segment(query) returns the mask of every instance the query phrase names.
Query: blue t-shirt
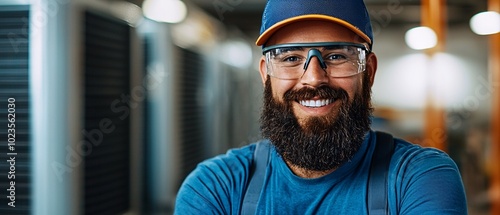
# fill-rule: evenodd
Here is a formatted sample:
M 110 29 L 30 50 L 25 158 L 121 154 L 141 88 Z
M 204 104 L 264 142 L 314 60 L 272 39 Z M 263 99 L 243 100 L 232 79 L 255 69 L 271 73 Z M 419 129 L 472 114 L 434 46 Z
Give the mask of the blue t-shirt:
M 257 208 L 257 214 L 367 214 L 367 189 L 371 158 L 374 150 L 376 135 L 371 130 L 367 135 L 362 145 L 353 158 L 331 173 L 322 177 L 313 179 L 304 179 L 293 174 L 284 161 L 273 148 Z M 417 215 L 434 214 L 467 214 L 466 202 L 464 190 L 459 172 L 454 162 L 444 152 L 430 148 L 423 148 L 395 138 L 395 150 L 389 167 L 388 184 L 388 201 L 390 214 L 413 214 Z M 226 153 L 200 163 L 197 167 L 184 181 L 178 193 L 174 213 L 179 215 L 196 214 L 240 214 L 244 191 L 249 179 L 249 172 L 253 155 L 255 144 L 251 144 L 242 148 L 230 150 Z

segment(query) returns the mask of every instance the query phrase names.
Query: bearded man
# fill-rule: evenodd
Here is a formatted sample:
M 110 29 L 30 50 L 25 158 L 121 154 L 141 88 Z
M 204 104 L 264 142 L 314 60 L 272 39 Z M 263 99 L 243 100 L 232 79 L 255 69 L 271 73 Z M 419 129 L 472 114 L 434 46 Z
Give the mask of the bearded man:
M 239 148 L 203 162 L 187 177 L 180 189 L 176 201 L 175 214 L 467 214 L 465 195 L 460 175 L 455 163 L 444 152 L 429 148 L 423 148 L 400 139 L 385 138 L 370 129 L 372 111 L 371 98 L 371 89 L 377 69 L 377 56 L 372 52 L 373 38 L 369 16 L 362 0 L 327 0 L 317 1 L 295 0 L 269 0 L 263 14 L 261 33 L 255 44 L 263 47 L 263 55 L 260 61 L 260 72 L 265 89 L 261 125 L 262 134 L 265 140 Z M 376 177 L 382 171 L 382 183 L 375 183 Z M 385 168 L 376 167 L 385 160 Z M 386 151 L 378 149 L 384 146 L 389 146 Z

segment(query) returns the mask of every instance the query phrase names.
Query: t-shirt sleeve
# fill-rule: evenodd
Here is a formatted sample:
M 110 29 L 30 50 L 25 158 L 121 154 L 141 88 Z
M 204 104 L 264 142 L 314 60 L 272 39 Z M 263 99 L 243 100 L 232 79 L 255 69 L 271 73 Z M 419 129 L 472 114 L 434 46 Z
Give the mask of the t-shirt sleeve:
M 254 146 L 252 145 L 243 148 L 229 151 L 227 153 L 205 161 L 199 164 L 194 171 L 190 173 L 181 186 L 178 192 L 175 205 L 174 214 L 182 215 L 197 214 L 195 215 L 212 214 L 238 214 L 241 200 L 241 194 L 246 183 L 250 164 Z
M 399 156 L 400 160 L 397 164 L 396 171 L 390 174 L 395 174 L 396 186 L 393 187 L 395 196 L 397 207 L 400 211 L 392 211 L 392 214 L 411 215 L 424 215 L 428 214 L 453 215 L 458 215 L 467 214 L 466 198 L 462 181 L 458 168 L 452 159 L 445 153 L 436 149 L 426 148 L 422 148 L 418 146 L 411 146 L 404 150 L 399 150 L 395 155 Z

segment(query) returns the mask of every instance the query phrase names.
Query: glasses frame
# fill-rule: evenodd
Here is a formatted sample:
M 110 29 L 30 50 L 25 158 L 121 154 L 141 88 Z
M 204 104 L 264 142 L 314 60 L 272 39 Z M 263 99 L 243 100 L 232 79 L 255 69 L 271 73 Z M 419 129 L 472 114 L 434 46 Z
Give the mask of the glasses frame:
M 313 47 L 332 46 L 352 46 L 356 47 L 361 48 L 367 52 L 367 54 L 371 53 L 371 51 L 369 47 L 365 44 L 360 43 L 342 42 L 315 42 L 313 43 L 289 43 L 273 45 L 266 47 L 265 46 L 262 50 L 262 54 L 264 54 L 269 51 L 273 49 L 279 48 L 300 47 Z
M 262 52 L 263 55 L 266 55 L 266 53 L 274 49 L 279 48 L 283 48 L 304 47 L 308 48 L 311 47 L 318 47 L 341 46 L 352 46 L 358 48 L 359 48 L 365 51 L 365 56 L 371 53 L 371 51 L 368 45 L 362 43 L 342 42 L 314 42 L 312 43 L 289 43 L 273 45 L 267 47 L 263 47 Z M 311 50 L 314 54 L 314 52 L 320 52 L 316 49 L 313 49 L 309 50 L 309 55 L 307 60 L 306 58 L 306 62 L 304 65 L 304 71 L 306 70 L 312 56 L 311 55 Z M 323 62 L 324 61 L 320 60 L 321 65 L 323 69 L 326 69 L 326 67 Z M 365 68 L 361 71 L 358 70 L 358 74 L 362 72 L 364 72 Z M 317 56 L 317 53 L 312 55 Z M 363 65 L 357 65 L 361 67 Z M 358 64 L 361 62 L 357 62 Z M 366 58 L 365 61 L 366 63 Z

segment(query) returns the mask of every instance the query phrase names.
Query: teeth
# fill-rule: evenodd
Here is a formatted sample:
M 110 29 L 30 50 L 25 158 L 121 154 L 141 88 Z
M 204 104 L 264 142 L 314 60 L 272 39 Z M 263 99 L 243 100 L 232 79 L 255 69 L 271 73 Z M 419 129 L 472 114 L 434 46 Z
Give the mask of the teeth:
M 320 107 L 325 106 L 333 102 L 333 100 L 331 99 L 325 99 L 321 100 L 303 100 L 299 101 L 300 104 L 307 107 Z

